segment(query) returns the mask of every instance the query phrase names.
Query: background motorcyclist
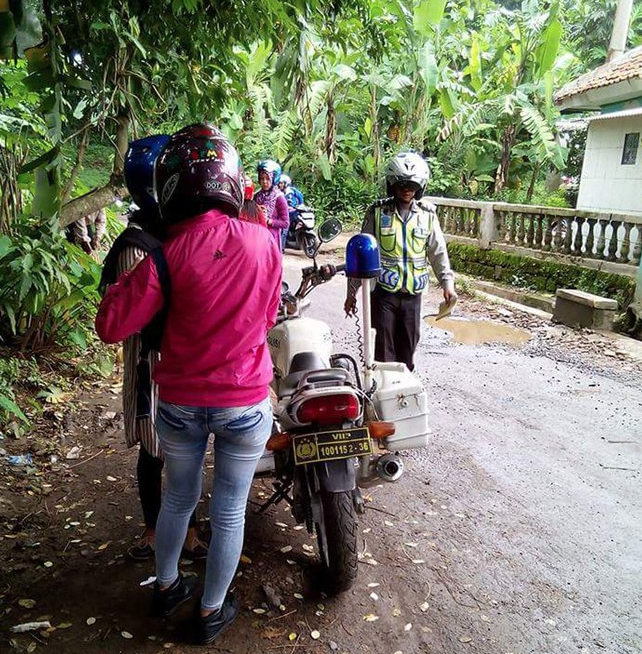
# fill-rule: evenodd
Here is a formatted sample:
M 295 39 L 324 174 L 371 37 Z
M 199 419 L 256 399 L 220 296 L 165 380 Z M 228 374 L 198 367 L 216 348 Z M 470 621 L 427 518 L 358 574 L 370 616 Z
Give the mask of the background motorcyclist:
M 289 229 L 282 232 L 282 249 L 285 249 L 288 236 L 288 231 L 294 229 L 292 224 L 295 220 L 298 213 L 298 208 L 304 204 L 304 197 L 300 190 L 292 184 L 291 178 L 287 174 L 282 174 L 279 184 L 279 187 L 284 194 L 288 205 L 289 217 L 290 224 Z
M 290 177 L 286 174 L 282 174 L 279 184 L 279 187 L 284 194 L 289 207 L 292 214 L 292 209 L 304 204 L 304 197 L 301 191 L 297 187 L 293 185 Z
M 382 269 L 372 294 L 372 325 L 376 330 L 375 359 L 383 362 L 396 361 L 405 363 L 411 371 L 414 367 L 413 356 L 420 337 L 422 292 L 428 287 L 428 266 L 431 266 L 443 290 L 444 299 L 449 303 L 455 299 L 454 275 L 451 269 L 445 240 L 439 224 L 434 204 L 422 198 L 430 176 L 428 164 L 420 155 L 413 152 L 401 152 L 391 159 L 386 170 L 387 198 L 376 201 L 367 209 L 361 231 L 374 235 L 379 243 Z M 344 309 L 349 314 L 356 310 L 356 294 L 360 284 L 359 280 L 348 280 L 347 296 Z
M 260 161 L 257 167 L 258 180 L 261 188 L 254 197 L 255 201 L 264 208 L 267 227 L 283 252 L 282 232 L 287 232 L 289 226 L 289 218 L 287 201 L 284 195 L 278 187 L 282 172 L 281 167 L 278 163 L 270 159 Z

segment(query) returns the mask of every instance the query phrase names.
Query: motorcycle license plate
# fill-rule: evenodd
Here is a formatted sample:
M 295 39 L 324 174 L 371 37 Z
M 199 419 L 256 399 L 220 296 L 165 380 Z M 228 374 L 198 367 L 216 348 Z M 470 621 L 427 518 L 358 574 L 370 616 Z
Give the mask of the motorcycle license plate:
M 366 427 L 343 430 L 339 430 L 296 436 L 293 441 L 294 456 L 296 465 L 301 465 L 320 462 L 338 460 L 367 455 L 373 453 L 372 442 Z

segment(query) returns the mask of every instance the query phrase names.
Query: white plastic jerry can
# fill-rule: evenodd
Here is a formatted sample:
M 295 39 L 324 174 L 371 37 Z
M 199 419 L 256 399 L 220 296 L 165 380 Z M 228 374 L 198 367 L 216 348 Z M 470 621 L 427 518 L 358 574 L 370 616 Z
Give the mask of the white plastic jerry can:
M 419 380 L 403 363 L 391 362 L 376 362 L 374 373 L 377 385 L 373 398 L 373 402 L 381 420 L 394 423 L 396 428 L 395 433 L 384 441 L 386 448 L 392 451 L 404 450 L 422 447 L 428 445 L 430 430 L 428 426 L 428 411 L 427 394 Z

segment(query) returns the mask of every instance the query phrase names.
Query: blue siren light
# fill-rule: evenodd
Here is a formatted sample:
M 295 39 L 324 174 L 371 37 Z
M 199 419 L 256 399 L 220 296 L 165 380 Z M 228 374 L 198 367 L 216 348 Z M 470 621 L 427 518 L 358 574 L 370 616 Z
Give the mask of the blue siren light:
M 346 259 L 345 272 L 346 276 L 351 278 L 366 279 L 378 277 L 380 273 L 381 267 L 379 250 L 376 238 L 369 234 L 357 234 L 350 239 L 347 245 L 346 252 Z

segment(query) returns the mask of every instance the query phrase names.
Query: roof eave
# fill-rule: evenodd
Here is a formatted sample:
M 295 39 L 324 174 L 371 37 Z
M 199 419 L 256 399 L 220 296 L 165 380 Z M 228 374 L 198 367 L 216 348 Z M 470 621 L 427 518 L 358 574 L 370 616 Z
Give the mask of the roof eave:
M 637 77 L 596 88 L 589 89 L 585 91 L 568 96 L 556 101 L 558 107 L 562 113 L 569 113 L 583 111 L 591 111 L 599 110 L 605 105 L 632 100 L 642 96 L 642 78 Z

